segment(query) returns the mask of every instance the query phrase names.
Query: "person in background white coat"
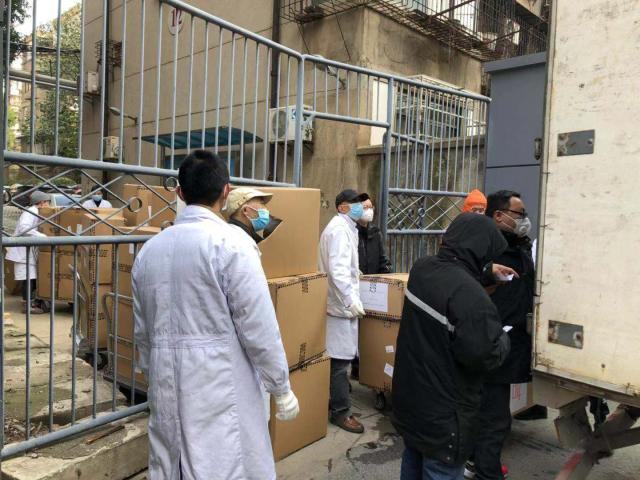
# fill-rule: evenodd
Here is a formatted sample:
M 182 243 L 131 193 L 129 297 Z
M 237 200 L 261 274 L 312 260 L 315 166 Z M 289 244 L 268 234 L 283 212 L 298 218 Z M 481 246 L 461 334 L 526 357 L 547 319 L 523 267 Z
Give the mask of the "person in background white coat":
M 150 445 L 149 462 L 149 479 L 275 480 L 276 476 L 266 416 L 260 390 L 260 381 L 275 398 L 276 417 L 281 420 L 293 420 L 299 412 L 298 402 L 290 387 L 287 363 L 273 306 L 255 243 L 243 232 L 227 223 L 218 216 L 229 194 L 229 174 L 225 163 L 212 153 L 195 149 L 180 165 L 178 195 L 187 205 L 177 218 L 174 226 L 167 228 L 146 243 L 137 257 L 132 271 L 135 329 L 135 337 L 139 350 L 139 366 L 147 377 L 150 412 L 148 431 Z
M 112 204 L 107 200 L 104 199 L 103 193 L 101 189 L 96 189 L 92 194 L 90 199 L 86 200 L 82 205 L 84 208 L 94 209 L 99 208 L 112 208 Z
M 351 415 L 351 403 L 347 371 L 351 362 L 356 357 L 358 342 L 358 319 L 365 314 L 360 298 L 359 285 L 358 235 L 356 223 L 362 217 L 364 196 L 353 190 L 343 190 L 336 198 L 336 208 L 338 213 L 329 223 L 320 237 L 320 256 L 319 269 L 328 275 L 329 287 L 327 309 L 327 322 L 326 337 L 327 353 L 331 360 L 330 399 L 330 421 L 342 429 L 354 433 L 362 433 L 364 429 L 363 425 Z
M 27 255 L 27 247 L 11 247 L 7 249 L 6 259 L 14 262 L 14 280 L 22 282 L 23 311 L 26 312 L 27 306 L 29 299 L 31 304 L 30 312 L 36 314 L 45 313 L 41 303 L 36 298 L 37 261 L 38 251 L 38 247 L 31 247 Z M 21 214 L 14 232 L 14 236 L 47 237 L 44 233 L 38 231 L 38 227 L 41 222 L 40 218 L 38 217 L 39 209 L 49 206 L 50 200 L 50 195 L 44 192 L 37 190 L 31 194 L 30 199 L 31 206 Z

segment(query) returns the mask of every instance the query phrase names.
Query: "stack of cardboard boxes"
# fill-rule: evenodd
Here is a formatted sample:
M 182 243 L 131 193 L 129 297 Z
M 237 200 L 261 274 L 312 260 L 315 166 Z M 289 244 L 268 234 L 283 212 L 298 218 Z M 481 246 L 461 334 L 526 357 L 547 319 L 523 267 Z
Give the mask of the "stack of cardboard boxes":
M 396 343 L 404 300 L 404 294 L 409 274 L 383 274 L 363 276 L 360 281 L 360 296 L 367 315 L 360 320 L 359 331 L 359 355 L 360 359 L 359 382 L 381 392 L 391 392 Z
M 54 280 L 55 298 L 52 298 L 51 286 L 52 268 L 50 247 L 41 247 L 38 259 L 38 294 L 40 298 L 78 303 L 78 330 L 81 350 L 85 348 L 92 352 L 97 335 L 98 350 L 108 350 L 113 343 L 109 333 L 114 325 L 109 325 L 104 307 L 113 298 L 116 284 L 120 295 L 131 296 L 131 283 L 130 276 L 134 248 L 133 244 L 105 245 L 84 245 L 77 247 L 74 260 L 74 246 L 60 246 L 56 248 L 56 256 Z M 162 187 L 152 187 L 153 191 L 139 185 L 124 185 L 123 197 L 131 202 L 131 209 L 91 209 L 95 216 L 80 208 L 63 209 L 54 207 L 42 209 L 39 214 L 56 224 L 44 223 L 39 229 L 48 236 L 64 236 L 81 233 L 85 236 L 105 236 L 131 233 L 139 235 L 152 235 L 160 231 L 159 224 L 167 225 L 175 219 L 175 191 L 170 191 Z M 78 295 L 74 299 L 74 272 L 77 280 Z M 114 278 L 114 263 L 118 256 L 118 275 Z M 132 232 L 135 226 L 142 224 L 157 225 L 153 227 L 141 227 Z M 132 332 L 125 339 L 132 339 Z
M 279 223 L 272 233 L 258 245 L 261 252 L 261 259 L 270 290 L 290 371 L 290 384 L 300 403 L 300 415 L 293 421 L 285 422 L 275 419 L 275 405 L 272 399 L 269 426 L 275 460 L 279 460 L 325 436 L 327 432 L 327 409 L 329 394 L 330 361 L 324 354 L 326 347 L 326 308 L 328 284 L 325 274 L 318 273 L 317 251 L 319 238 L 320 208 L 320 191 L 315 189 L 281 188 L 260 188 L 265 192 L 274 194 L 268 205 L 271 214 Z

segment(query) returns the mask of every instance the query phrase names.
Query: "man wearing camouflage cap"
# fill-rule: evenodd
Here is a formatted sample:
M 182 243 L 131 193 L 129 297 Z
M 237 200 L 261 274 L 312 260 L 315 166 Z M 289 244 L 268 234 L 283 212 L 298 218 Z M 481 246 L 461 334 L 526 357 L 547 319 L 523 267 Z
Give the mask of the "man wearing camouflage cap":
M 248 187 L 237 187 L 230 192 L 227 203 L 227 209 L 223 212 L 229 224 L 234 225 L 242 229 L 246 233 L 257 243 L 261 242 L 264 238 L 258 233 L 264 231 L 270 221 L 270 212 L 265 206 L 272 199 L 272 194 L 263 192 L 254 188 Z

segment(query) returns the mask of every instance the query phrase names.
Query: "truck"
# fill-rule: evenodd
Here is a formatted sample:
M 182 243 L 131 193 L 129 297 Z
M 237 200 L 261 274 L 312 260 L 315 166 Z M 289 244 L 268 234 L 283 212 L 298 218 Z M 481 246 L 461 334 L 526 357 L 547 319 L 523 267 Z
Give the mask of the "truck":
M 637 121 L 640 110 L 638 49 L 640 44 L 640 0 L 582 0 L 578 2 L 554 1 L 552 5 L 544 116 L 544 152 L 541 171 L 540 212 L 537 258 L 536 300 L 532 330 L 533 339 L 534 402 L 560 410 L 555 423 L 561 445 L 576 449 L 557 479 L 584 479 L 600 458 L 611 455 L 615 449 L 640 443 L 640 427 L 633 427 L 640 416 L 640 279 L 640 209 L 634 202 L 640 180 L 640 138 Z M 607 398 L 620 404 L 617 410 L 595 429 L 590 426 L 585 407 L 589 397 Z

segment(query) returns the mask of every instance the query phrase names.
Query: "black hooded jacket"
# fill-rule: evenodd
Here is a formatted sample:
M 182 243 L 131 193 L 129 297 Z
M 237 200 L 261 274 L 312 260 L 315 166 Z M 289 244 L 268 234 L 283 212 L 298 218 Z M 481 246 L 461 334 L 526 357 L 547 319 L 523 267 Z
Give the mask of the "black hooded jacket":
M 527 330 L 527 315 L 533 311 L 534 287 L 535 283 L 534 266 L 531 250 L 531 240 L 527 237 L 521 238 L 510 232 L 502 231 L 504 236 L 508 243 L 508 247 L 500 256 L 496 258 L 494 262 L 513 268 L 520 276 L 498 287 L 491 297 L 498 310 L 503 325 L 508 325 L 513 328 L 509 333 L 511 344 L 511 350 L 503 365 L 489 373 L 486 382 L 504 384 L 529 382 L 531 378 L 531 363 L 532 339 Z
M 474 420 L 482 398 L 482 386 L 488 371 L 497 367 L 504 361 L 509 349 L 509 338 L 504 332 L 496 308 L 480 283 L 483 267 L 504 251 L 508 244 L 491 219 L 480 215 L 469 213 L 458 216 L 445 233 L 442 245 L 437 256 L 422 258 L 416 262 L 410 273 L 398 338 L 392 389 L 393 403 L 393 424 L 405 440 L 405 444 L 430 458 L 450 464 L 460 465 L 468 459 L 474 444 Z
M 382 274 L 391 273 L 391 264 L 385 252 L 382 236 L 379 228 L 374 225 L 363 226 L 359 224 L 357 225 L 359 241 L 358 244 L 359 264 L 360 270 L 364 275 L 373 274 Z

